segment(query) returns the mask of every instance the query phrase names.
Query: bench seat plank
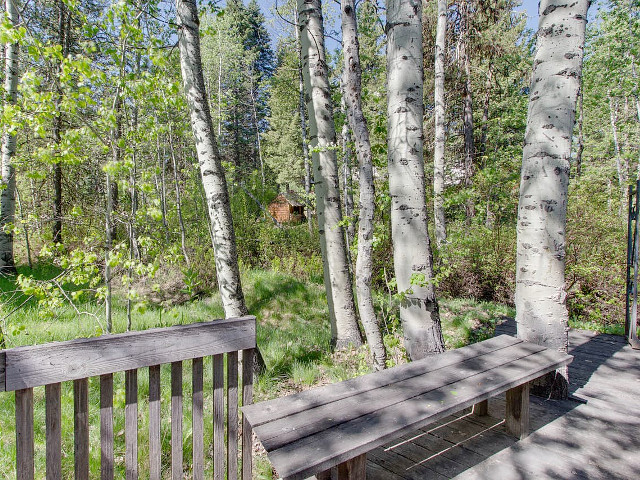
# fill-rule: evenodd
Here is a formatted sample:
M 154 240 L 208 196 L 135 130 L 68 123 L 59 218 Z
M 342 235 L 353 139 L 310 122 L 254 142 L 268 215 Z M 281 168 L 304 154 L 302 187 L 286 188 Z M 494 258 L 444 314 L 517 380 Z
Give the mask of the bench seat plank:
M 493 355 L 512 359 L 503 363 L 491 361 L 492 355 L 474 355 L 484 357 L 476 360 L 476 371 L 469 371 L 469 359 L 452 364 L 447 369 L 439 368 L 426 375 L 420 375 L 413 387 L 406 386 L 405 400 L 400 398 L 401 388 L 393 384 L 386 388 L 395 397 L 393 402 L 387 401 L 385 387 L 375 391 L 366 390 L 353 398 L 347 392 L 347 397 L 331 403 L 343 403 L 343 409 L 332 408 L 332 404 L 312 408 L 306 417 L 312 428 L 306 429 L 302 423 L 295 423 L 297 431 L 289 430 L 282 432 L 282 440 L 276 435 L 268 439 L 266 448 L 272 463 L 280 475 L 289 479 L 304 478 L 367 452 L 399 436 L 431 423 L 448 415 L 536 378 L 571 362 L 570 356 L 520 342 L 512 342 L 511 347 Z M 254 430 L 262 441 L 261 431 L 266 431 L 270 424 L 266 424 Z M 274 420 L 274 425 L 286 426 L 286 419 Z M 439 381 L 427 380 L 429 376 L 440 377 L 439 386 L 434 386 Z M 488 369 L 478 365 L 490 361 L 493 367 Z M 315 415 L 312 410 L 325 413 L 324 425 L 320 414 Z M 507 350 L 520 351 L 521 356 L 508 354 Z M 420 387 L 420 381 L 429 381 L 427 389 Z M 321 395 L 317 389 L 305 392 L 307 398 L 311 392 Z M 352 416 L 346 415 L 350 407 L 355 410 Z M 447 377 L 458 379 L 449 382 Z M 275 434 L 275 430 L 271 429 L 269 435 Z M 464 374 L 458 375 L 459 368 Z
M 244 414 L 254 428 L 266 423 L 317 407 L 349 396 L 372 390 L 435 370 L 447 367 L 471 358 L 522 343 L 522 341 L 507 335 L 502 335 L 479 343 L 473 344 L 467 347 L 449 351 L 435 357 L 430 357 L 393 368 L 351 379 L 335 384 L 327 385 L 293 395 L 282 397 L 252 405 L 241 408 Z
M 370 413 L 377 410 L 395 405 L 433 390 L 444 390 L 448 386 L 466 378 L 532 355 L 544 350 L 544 347 L 527 343 L 520 343 L 510 347 L 459 362 L 448 368 L 440 368 L 402 381 L 391 383 L 375 390 L 370 390 L 354 395 L 256 427 L 255 431 L 267 451 L 275 450 L 300 437 L 311 435 L 331 427 Z

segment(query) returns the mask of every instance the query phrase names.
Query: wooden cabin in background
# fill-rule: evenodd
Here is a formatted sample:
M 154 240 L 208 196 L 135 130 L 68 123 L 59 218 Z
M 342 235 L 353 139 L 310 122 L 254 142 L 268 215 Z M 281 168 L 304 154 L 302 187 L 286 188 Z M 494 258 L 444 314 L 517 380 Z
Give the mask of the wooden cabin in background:
M 300 223 L 306 221 L 307 219 L 304 212 L 305 208 L 305 205 L 302 198 L 296 193 L 288 190 L 286 193 L 281 193 L 269 204 L 268 209 L 271 215 L 280 223 Z

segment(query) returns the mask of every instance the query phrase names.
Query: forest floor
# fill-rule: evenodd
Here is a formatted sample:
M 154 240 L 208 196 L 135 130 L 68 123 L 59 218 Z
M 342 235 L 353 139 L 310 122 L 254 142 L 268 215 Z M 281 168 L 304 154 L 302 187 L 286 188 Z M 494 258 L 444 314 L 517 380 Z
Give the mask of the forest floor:
M 256 381 L 255 400 L 269 399 L 307 389 L 317 385 L 339 381 L 369 372 L 369 353 L 366 346 L 342 352 L 331 352 L 326 298 L 322 284 L 304 282 L 284 273 L 252 270 L 242 275 L 248 311 L 258 319 L 257 342 L 266 363 L 266 370 Z M 0 325 L 5 333 L 6 348 L 99 335 L 104 331 L 104 307 L 88 300 L 74 307 L 66 303 L 55 309 L 55 316 L 41 316 L 42 305 L 18 292 L 13 278 L 1 278 L 0 283 L 3 299 L 0 312 Z M 440 311 L 447 348 L 456 348 L 494 336 L 495 325 L 514 315 L 513 309 L 504 305 L 467 299 L 441 299 Z M 172 306 L 148 304 L 141 308 L 135 308 L 132 315 L 132 330 L 138 330 L 223 318 L 223 310 L 219 297 L 215 295 Z M 2 394 L 0 398 L 0 477 L 10 477 L 15 457 L 12 395 Z M 383 333 L 391 365 L 405 362 L 398 319 L 389 305 L 392 300 L 383 295 L 377 299 L 383 322 Z M 126 300 L 118 293 L 114 298 L 114 332 L 126 331 Z M 265 458 L 257 456 L 257 478 L 270 478 L 270 467 Z M 63 402 L 63 418 L 72 418 L 73 402 L 71 397 Z M 36 456 L 44 455 L 44 434 L 36 433 Z M 97 474 L 99 470 L 99 456 L 92 453 L 91 471 Z M 116 453 L 123 449 L 123 434 L 116 435 Z M 49 278 L 56 273 L 44 267 L 40 273 L 42 279 Z M 42 409 L 43 395 L 36 395 L 36 412 Z M 141 397 L 148 386 L 143 376 L 140 381 Z M 169 377 L 163 374 L 163 392 L 168 391 Z M 124 399 L 124 392 L 115 391 L 116 403 Z M 189 431 L 189 412 L 185 412 L 185 432 Z M 71 455 L 65 462 L 67 468 L 71 469 L 73 460 Z M 99 391 L 92 381 L 92 399 Z M 97 442 L 98 438 L 93 431 L 91 440 Z

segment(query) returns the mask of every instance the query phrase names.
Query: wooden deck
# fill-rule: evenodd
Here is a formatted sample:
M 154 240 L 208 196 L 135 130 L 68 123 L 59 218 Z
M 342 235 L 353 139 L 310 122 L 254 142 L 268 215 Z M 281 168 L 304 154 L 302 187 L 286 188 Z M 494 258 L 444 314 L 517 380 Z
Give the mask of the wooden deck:
M 476 417 L 465 411 L 445 419 L 427 429 L 417 431 L 368 454 L 367 473 L 369 479 L 457 479 L 461 480 L 496 479 L 640 479 L 640 351 L 635 351 L 626 345 L 623 337 L 597 334 L 573 329 L 570 333 L 570 352 L 575 358 L 570 367 L 571 399 L 564 401 L 547 400 L 531 397 L 531 435 L 521 442 L 505 435 L 503 421 L 504 399 L 490 400 L 489 417 Z M 499 326 L 499 333 L 515 334 L 515 325 L 510 322 Z

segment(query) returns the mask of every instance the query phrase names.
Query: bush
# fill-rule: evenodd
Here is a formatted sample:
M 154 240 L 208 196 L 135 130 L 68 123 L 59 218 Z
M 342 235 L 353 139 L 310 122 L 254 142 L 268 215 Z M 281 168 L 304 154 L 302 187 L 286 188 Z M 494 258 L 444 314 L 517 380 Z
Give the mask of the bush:
M 513 306 L 515 287 L 515 225 L 511 227 L 496 225 L 492 230 L 480 225 L 472 229 L 462 224 L 449 224 L 449 241 L 436 255 L 436 278 L 438 294 L 453 298 L 459 297 L 498 302 Z

